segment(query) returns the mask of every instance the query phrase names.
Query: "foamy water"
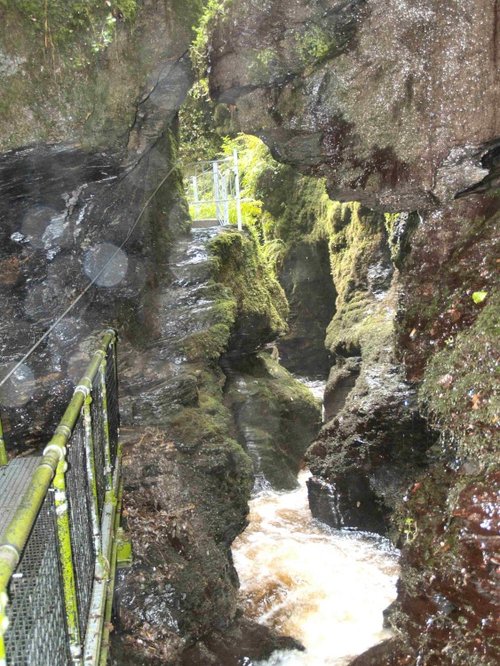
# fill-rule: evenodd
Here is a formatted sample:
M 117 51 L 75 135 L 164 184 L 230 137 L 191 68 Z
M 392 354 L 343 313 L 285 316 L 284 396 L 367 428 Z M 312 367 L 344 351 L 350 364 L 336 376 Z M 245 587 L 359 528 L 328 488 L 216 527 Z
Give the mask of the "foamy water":
M 299 640 L 306 648 L 306 652 L 293 651 L 275 652 L 267 662 L 259 662 L 259 666 L 317 666 L 326 665 L 345 666 L 352 658 L 390 635 L 383 628 L 383 611 L 395 598 L 398 572 L 398 552 L 383 538 L 365 533 L 333 530 L 312 519 L 307 503 L 306 472 L 300 475 L 300 490 L 286 493 L 263 491 L 251 502 L 250 525 L 235 543 L 233 549 L 235 564 L 240 577 L 242 602 L 249 617 Z

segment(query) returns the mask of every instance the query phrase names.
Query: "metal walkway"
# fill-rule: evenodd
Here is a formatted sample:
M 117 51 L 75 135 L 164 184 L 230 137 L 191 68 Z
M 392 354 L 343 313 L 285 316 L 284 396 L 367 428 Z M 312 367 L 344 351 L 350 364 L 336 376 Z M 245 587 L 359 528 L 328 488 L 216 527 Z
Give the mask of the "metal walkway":
M 17 458 L 0 468 L 0 666 L 102 666 L 106 664 L 114 578 L 117 556 L 117 536 L 121 500 L 119 424 L 115 331 L 106 332 L 84 375 L 75 389 L 72 400 L 42 456 Z

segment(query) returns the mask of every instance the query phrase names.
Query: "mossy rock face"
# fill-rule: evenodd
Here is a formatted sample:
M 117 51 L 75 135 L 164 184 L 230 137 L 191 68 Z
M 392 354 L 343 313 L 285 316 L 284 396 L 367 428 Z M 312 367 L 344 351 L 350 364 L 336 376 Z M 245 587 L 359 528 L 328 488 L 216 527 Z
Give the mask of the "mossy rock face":
M 170 259 L 173 280 L 156 293 L 154 326 L 151 331 L 152 338 L 139 355 L 126 344 L 122 358 L 122 388 L 125 395 L 124 431 L 128 442 L 124 454 L 125 502 L 132 539 L 137 545 L 132 569 L 124 573 L 117 586 L 117 612 L 123 632 L 115 637 L 116 655 L 126 652 L 131 664 L 150 660 L 171 664 L 180 659 L 183 650 L 209 635 L 237 622 L 237 575 L 233 567 L 229 549 L 234 538 L 244 529 L 254 476 L 251 459 L 235 438 L 232 413 L 224 403 L 223 389 L 226 379 L 218 365 L 219 358 L 226 348 L 237 312 L 236 302 L 229 288 L 210 280 L 212 261 L 206 247 L 210 237 L 218 230 L 193 230 L 193 237 L 181 237 L 174 243 Z
M 449 452 L 456 464 L 470 464 L 478 470 L 498 465 L 499 442 L 498 433 L 498 373 L 496 348 L 500 334 L 500 301 L 498 293 L 492 292 L 488 298 L 488 302 L 476 307 L 481 311 L 473 325 L 457 334 L 453 342 L 432 357 L 427 366 L 419 394 L 422 406 L 436 425 L 450 434 L 456 444 Z
M 225 371 L 229 380 L 225 388 L 226 403 L 231 407 L 238 434 L 238 438 L 252 459 L 258 484 L 264 487 L 268 485 L 279 490 L 292 489 L 297 486 L 297 474 L 300 468 L 305 450 L 317 432 L 321 421 L 320 405 L 307 388 L 298 381 L 267 353 L 262 353 L 254 357 L 248 357 L 240 363 L 225 364 Z
M 133 0 L 119 0 L 107 3 L 94 0 L 88 2 L 55 0 L 46 3 L 29 0 L 6 0 L 0 4 L 0 108 L 3 120 L 0 132 L 0 151 L 39 142 L 80 144 L 92 149 L 105 147 L 117 151 L 126 150 L 130 132 L 138 123 L 147 125 L 151 134 L 154 125 L 166 127 L 172 120 L 190 86 L 191 77 L 188 62 L 181 62 L 192 35 L 192 26 L 200 9 L 197 3 L 189 3 L 187 9 L 170 2 L 167 8 L 162 0 L 141 4 Z M 132 148 L 136 150 L 141 141 L 133 132 L 131 136 Z M 162 64 L 166 67 L 158 77 Z M 144 113 L 138 114 L 140 104 Z
M 282 289 L 259 255 L 257 244 L 253 239 L 235 231 L 229 230 L 223 232 L 211 242 L 210 247 L 213 258 L 213 279 L 230 290 L 236 302 L 237 308 L 237 316 L 228 345 L 228 353 L 237 356 L 248 354 L 254 352 L 286 331 L 286 319 L 288 312 L 288 305 Z
M 332 364 L 326 407 L 329 421 L 306 456 L 316 478 L 310 482 L 310 498 L 314 514 L 336 526 L 346 525 L 387 532 L 390 526 L 389 517 L 409 483 L 426 464 L 425 452 L 435 438 L 419 414 L 414 389 L 406 380 L 404 370 L 398 366 L 395 347 L 395 319 L 398 307 L 398 286 L 395 262 L 403 261 L 414 226 L 403 216 L 386 216 L 356 203 L 338 203 L 329 198 L 324 181 L 300 175 L 290 167 L 263 161 L 264 168 L 256 180 L 256 193 L 263 202 L 262 232 L 277 246 L 277 271 L 291 304 L 290 331 L 278 344 L 286 365 L 306 374 L 311 365 L 310 358 L 325 364 L 321 370 L 323 377 Z M 327 489 L 333 484 L 337 490 L 330 496 Z M 294 350 L 295 359 L 290 362 L 289 349 Z

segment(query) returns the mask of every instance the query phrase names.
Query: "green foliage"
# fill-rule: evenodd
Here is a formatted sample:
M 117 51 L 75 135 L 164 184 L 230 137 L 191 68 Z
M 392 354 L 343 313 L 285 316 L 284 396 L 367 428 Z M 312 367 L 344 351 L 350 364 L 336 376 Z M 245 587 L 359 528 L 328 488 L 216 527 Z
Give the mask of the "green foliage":
M 201 155 L 206 160 L 216 159 L 222 148 L 222 139 L 217 132 L 216 124 L 214 120 L 215 106 L 209 95 L 207 79 L 201 79 L 193 85 L 179 114 L 180 138 L 180 152 L 179 156 L 182 164 L 186 167 L 191 163 L 198 161 Z
M 218 18 L 223 15 L 233 0 L 208 0 L 200 20 L 195 28 L 195 36 L 190 51 L 191 58 L 194 68 L 200 79 L 205 78 L 207 73 L 208 59 L 207 47 L 210 34 Z
M 488 294 L 488 292 L 484 291 L 476 291 L 478 292 L 473 292 L 472 297 L 471 295 L 473 302 L 477 305 L 482 303 L 486 298 Z
M 3 7 L 15 11 L 20 15 L 20 20 L 25 19 L 35 34 L 41 34 L 46 48 L 57 49 L 65 48 L 75 41 L 75 35 L 87 34 L 87 43 L 93 52 L 98 52 L 104 49 L 110 44 L 114 37 L 117 21 L 130 21 L 134 19 L 137 11 L 137 0 L 110 0 L 106 2 L 99 0 L 52 0 L 45 2 L 41 0 L 2 0 Z

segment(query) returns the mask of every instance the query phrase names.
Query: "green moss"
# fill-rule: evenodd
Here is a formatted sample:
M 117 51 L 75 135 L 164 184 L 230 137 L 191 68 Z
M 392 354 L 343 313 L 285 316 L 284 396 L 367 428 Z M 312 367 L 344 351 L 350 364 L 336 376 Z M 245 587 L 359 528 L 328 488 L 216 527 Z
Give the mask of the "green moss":
M 288 306 L 284 292 L 260 256 L 258 245 L 253 237 L 247 237 L 236 231 L 225 231 L 210 242 L 210 250 L 214 258 L 213 276 L 216 281 L 221 283 L 230 289 L 236 301 L 239 317 L 251 317 L 255 315 L 260 315 L 268 320 L 269 326 L 277 336 L 286 330 L 286 318 L 288 314 Z
M 393 262 L 399 269 L 402 265 L 403 261 L 410 251 L 411 247 L 411 239 L 419 223 L 419 216 L 417 212 L 410 213 L 405 212 L 401 213 L 385 213 L 385 224 L 388 236 L 389 245 Z
M 92 52 L 97 53 L 107 47 L 114 40 L 117 21 L 130 21 L 134 19 L 137 11 L 137 0 L 116 0 L 106 3 L 101 0 L 52 0 L 45 2 L 38 0 L 0 0 L 0 7 L 17 14 L 20 21 L 24 21 L 37 39 L 38 35 L 43 41 L 47 49 L 54 49 L 69 48 L 81 39 L 81 35 L 86 34 L 86 44 Z
M 201 154 L 207 160 L 215 159 L 222 148 L 222 138 L 217 132 L 214 118 L 215 112 L 215 105 L 210 99 L 207 79 L 201 79 L 193 85 L 180 111 L 179 118 L 181 144 L 181 151 L 180 156 L 184 165 L 187 167 L 198 160 Z
M 260 244 L 262 256 L 274 273 L 278 272 L 280 264 L 298 242 L 328 243 L 333 284 L 337 294 L 336 313 L 328 329 L 326 344 L 334 353 L 371 355 L 393 335 L 393 321 L 395 310 L 395 295 L 387 291 L 390 283 L 391 261 L 401 257 L 408 248 L 408 240 L 414 220 L 401 216 L 385 217 L 356 203 L 340 203 L 329 199 L 324 179 L 304 177 L 291 168 L 276 162 L 265 145 L 258 138 L 241 135 L 236 139 L 226 142 L 226 150 L 238 149 L 243 176 L 244 196 L 261 204 L 261 208 L 248 222 Z M 387 273 L 387 281 L 380 289 L 385 295 L 383 299 L 375 300 L 373 285 L 369 284 L 368 272 L 371 266 L 380 264 Z M 236 272 L 236 265 L 229 269 L 228 283 Z M 257 303 L 263 302 L 259 295 L 255 294 Z
M 495 352 L 500 333 L 499 311 L 500 299 L 498 294 L 488 299 L 473 326 L 459 333 L 450 345 L 433 356 L 426 369 L 419 396 L 422 405 L 436 426 L 452 434 L 455 450 L 444 451 L 463 461 L 470 459 L 484 466 L 493 465 L 498 461 L 498 411 L 499 407 L 498 390 L 498 369 Z
M 260 48 L 258 49 L 248 50 L 246 55 L 248 59 L 247 65 L 248 71 L 251 75 L 251 79 L 254 84 L 263 83 L 267 83 L 270 78 L 281 78 L 284 73 L 284 65 L 278 56 L 276 50 L 272 48 Z
M 138 101 L 145 92 L 144 86 L 163 59 L 173 60 L 185 50 L 202 5 L 201 0 L 187 3 L 180 1 L 166 3 L 163 10 L 154 3 L 139 3 L 135 0 L 88 0 L 50 0 L 46 3 L 41 0 L 0 0 L 0 74 L 2 125 L 0 149 L 4 150 L 36 142 L 73 142 L 91 148 L 123 148 L 134 122 Z
M 194 360 L 202 357 L 213 360 L 218 359 L 225 350 L 230 336 L 230 328 L 223 324 L 216 324 L 206 330 L 189 336 L 183 343 L 183 348 L 188 360 Z
M 317 26 L 310 26 L 304 34 L 297 35 L 297 43 L 299 51 L 306 62 L 311 61 L 320 61 L 327 57 L 336 47 L 336 43 L 332 39 L 328 32 Z

